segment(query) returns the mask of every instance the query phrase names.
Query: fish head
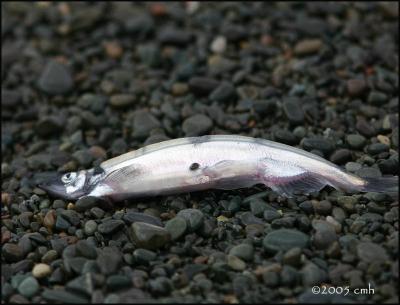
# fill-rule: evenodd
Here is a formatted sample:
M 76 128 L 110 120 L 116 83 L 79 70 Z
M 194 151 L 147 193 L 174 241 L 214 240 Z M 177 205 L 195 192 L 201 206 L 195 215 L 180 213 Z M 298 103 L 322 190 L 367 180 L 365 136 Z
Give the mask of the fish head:
M 62 174 L 54 173 L 45 178 L 38 186 L 45 191 L 51 195 L 69 200 L 75 200 L 81 197 L 86 195 L 88 190 L 87 186 L 89 181 L 87 171 L 82 170 L 78 172 L 70 172 Z

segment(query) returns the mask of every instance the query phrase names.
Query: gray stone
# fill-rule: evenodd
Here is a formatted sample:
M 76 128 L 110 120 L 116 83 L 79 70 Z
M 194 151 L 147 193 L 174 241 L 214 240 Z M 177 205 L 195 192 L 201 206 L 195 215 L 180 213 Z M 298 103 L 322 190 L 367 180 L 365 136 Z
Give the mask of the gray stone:
M 203 213 L 199 210 L 195 209 L 186 209 L 179 211 L 177 215 L 185 220 L 186 220 L 187 226 L 189 231 L 192 232 L 196 231 L 198 229 L 202 226 L 204 221 L 204 217 Z
M 170 233 L 165 229 L 161 227 L 141 222 L 136 222 L 131 225 L 131 235 L 135 243 L 140 247 L 147 249 L 156 249 L 160 248 L 166 244 L 170 241 L 171 237 Z
M 304 248 L 308 246 L 309 242 L 309 237 L 305 234 L 297 230 L 291 229 L 281 229 L 270 232 L 264 239 L 263 242 L 263 246 L 265 250 L 269 252 L 286 251 L 290 249 L 295 247 Z
M 187 227 L 187 223 L 185 219 L 178 216 L 173 218 L 166 223 L 165 228 L 171 235 L 172 240 L 174 240 L 178 239 L 183 235 L 185 234 Z

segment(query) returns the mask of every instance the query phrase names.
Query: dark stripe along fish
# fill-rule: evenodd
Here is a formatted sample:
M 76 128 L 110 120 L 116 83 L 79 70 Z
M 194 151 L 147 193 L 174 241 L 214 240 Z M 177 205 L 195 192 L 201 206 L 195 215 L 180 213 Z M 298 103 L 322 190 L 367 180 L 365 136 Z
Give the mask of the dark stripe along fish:
M 114 201 L 137 197 L 153 196 L 213 189 L 222 189 L 227 190 L 250 187 L 256 184 L 263 184 L 285 197 L 291 197 L 299 193 L 306 194 L 319 191 L 326 185 L 348 192 L 383 192 L 398 196 L 398 176 L 371 178 L 362 178 L 344 171 L 336 165 L 318 156 L 300 149 L 268 140 L 235 135 L 213 135 L 209 136 L 182 138 L 156 143 L 105 161 L 95 168 L 62 174 L 55 174 L 39 186 L 54 196 L 75 200 L 85 196 L 92 196 L 110 199 Z

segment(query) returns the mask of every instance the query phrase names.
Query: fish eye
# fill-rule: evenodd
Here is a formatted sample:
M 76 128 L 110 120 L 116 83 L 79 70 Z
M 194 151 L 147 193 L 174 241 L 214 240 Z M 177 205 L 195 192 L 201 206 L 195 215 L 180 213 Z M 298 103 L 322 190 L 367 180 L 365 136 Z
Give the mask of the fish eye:
M 74 172 L 70 172 L 65 174 L 61 177 L 61 181 L 64 183 L 69 183 L 75 180 L 77 176 L 78 175 Z

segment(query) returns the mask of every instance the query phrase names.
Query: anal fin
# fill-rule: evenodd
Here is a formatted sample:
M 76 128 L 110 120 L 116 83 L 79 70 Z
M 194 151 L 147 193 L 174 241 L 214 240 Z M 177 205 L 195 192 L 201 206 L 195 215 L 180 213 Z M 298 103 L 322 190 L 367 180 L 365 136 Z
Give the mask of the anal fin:
M 299 174 L 301 175 L 292 176 L 289 178 L 277 178 L 275 182 L 271 183 L 271 182 L 264 183 L 271 188 L 271 189 L 280 194 L 287 197 L 292 197 L 296 194 L 308 194 L 319 191 L 328 184 L 324 180 L 314 176 L 311 174 Z
M 287 197 L 291 197 L 296 194 L 307 194 L 319 191 L 328 184 L 324 178 L 317 174 L 309 172 L 298 166 L 288 166 L 288 164 L 280 164 L 279 162 L 269 161 L 269 163 L 264 163 L 264 171 L 263 180 L 264 184 L 276 192 Z

